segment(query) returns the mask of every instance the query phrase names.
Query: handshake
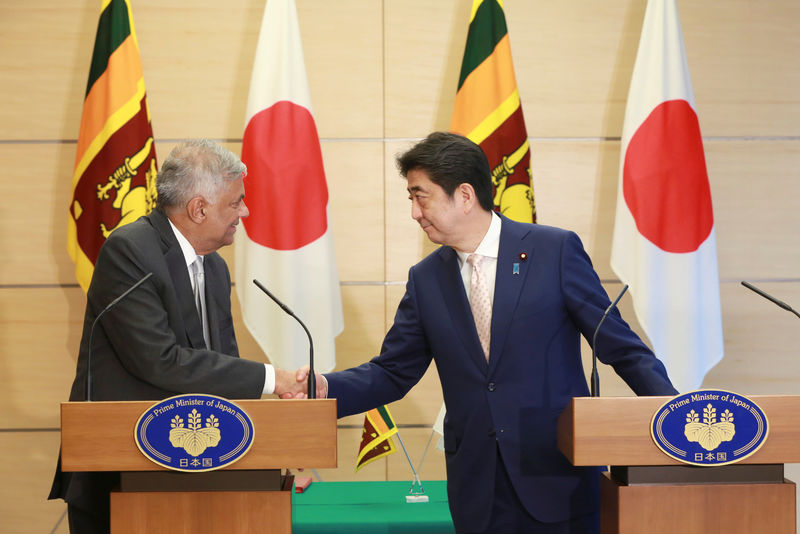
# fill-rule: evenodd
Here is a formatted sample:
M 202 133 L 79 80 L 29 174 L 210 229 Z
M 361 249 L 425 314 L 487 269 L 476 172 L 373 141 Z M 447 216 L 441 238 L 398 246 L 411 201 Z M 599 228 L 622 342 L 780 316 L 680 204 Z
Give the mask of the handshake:
M 308 398 L 308 384 L 309 366 L 305 365 L 294 372 L 275 368 L 275 387 L 274 394 L 278 395 L 281 399 L 303 399 Z M 327 381 L 321 374 L 315 372 L 316 386 L 316 398 L 326 398 L 328 392 Z

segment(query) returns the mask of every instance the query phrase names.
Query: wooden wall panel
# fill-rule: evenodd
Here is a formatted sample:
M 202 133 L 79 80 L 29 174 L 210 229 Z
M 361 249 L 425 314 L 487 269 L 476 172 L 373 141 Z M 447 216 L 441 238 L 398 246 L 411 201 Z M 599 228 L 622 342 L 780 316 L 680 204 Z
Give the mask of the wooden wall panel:
M 314 114 L 320 136 L 324 138 L 380 138 L 383 134 L 384 85 L 383 40 L 383 3 L 377 0 L 348 0 L 333 2 L 320 2 L 316 0 L 299 0 L 297 4 Z
M 565 2 L 515 2 L 507 7 L 509 32 L 517 79 L 529 137 L 604 137 L 620 135 L 625 104 L 643 16 L 645 3 L 625 0 L 610 2 L 581 2 L 572 0 Z
M 684 38 L 703 134 L 707 136 L 797 136 L 800 131 L 800 97 L 796 88 L 800 82 L 800 71 L 789 67 L 800 52 L 800 40 L 797 35 L 797 21 L 800 17 L 800 4 L 792 0 L 775 0 L 763 3 L 749 0 L 734 0 L 726 3 L 723 10 L 716 2 L 699 2 L 680 0 L 679 4 Z
M 183 2 L 134 2 L 133 11 L 156 138 L 166 139 L 204 136 L 224 139 L 241 137 L 257 36 L 265 3 L 234 0 L 222 6 L 212 0 L 202 0 L 189 7 Z M 76 136 L 99 12 L 99 3 L 88 0 L 67 4 L 50 0 L 38 0 L 35 5 L 6 3 L 0 7 L 0 32 L 4 53 L 0 58 L 1 71 L 25 75 L 12 77 L 3 89 L 8 115 L 0 129 L 0 139 L 67 139 Z M 312 97 L 322 137 L 373 137 L 382 134 L 381 2 L 351 0 L 333 3 L 299 0 L 298 11 Z M 61 47 L 53 43 L 69 43 Z
M 312 96 L 322 136 L 360 137 L 380 134 L 382 85 L 381 29 L 385 26 L 387 133 L 388 137 L 420 136 L 431 130 L 448 126 L 466 34 L 469 2 L 453 0 L 438 2 L 367 2 L 323 3 L 301 0 L 298 4 Z M 574 0 L 556 3 L 509 2 L 506 6 L 518 81 L 531 136 L 618 136 L 643 13 L 642 3 L 626 0 L 590 5 Z M 188 9 L 182 3 L 136 3 L 134 10 L 156 136 L 164 139 L 202 135 L 220 138 L 240 137 L 262 4 L 230 1 L 221 15 L 217 3 L 205 0 Z M 708 135 L 796 135 L 800 105 L 795 88 L 800 74 L 787 67 L 800 50 L 793 27 L 799 8 L 793 0 L 778 0 L 757 8 L 748 0 L 736 0 L 721 11 L 713 2 L 679 2 L 686 45 L 701 119 Z M 3 90 L 10 105 L 8 119 L 1 127 L 2 139 L 55 139 L 75 136 L 97 18 L 97 4 L 88 0 L 68 6 L 49 0 L 40 0 L 33 6 L 4 4 L 0 35 L 4 36 L 3 72 L 23 72 L 26 76 L 13 76 Z M 198 101 L 205 102 L 201 114 L 195 108 Z M 52 42 L 66 42 L 71 46 L 52 46 Z
M 337 351 L 337 369 L 344 369 L 358 365 L 370 359 L 378 353 L 379 345 L 385 331 L 383 317 L 384 301 L 385 297 L 383 288 L 378 285 L 355 286 L 345 285 L 342 289 L 342 297 L 345 314 L 345 329 L 337 339 L 336 347 Z
M 643 19 L 645 3 L 632 0 L 592 3 L 571 0 L 563 2 L 509 2 L 505 4 L 516 75 L 530 137 L 616 137 L 621 133 L 625 105 Z M 701 122 L 705 135 L 797 135 L 800 112 L 800 99 L 794 89 L 800 81 L 796 69 L 787 68 L 800 51 L 794 24 L 800 8 L 791 0 L 780 0 L 763 7 L 746 0 L 736 0 L 721 11 L 714 2 L 678 1 L 687 53 Z M 470 1 L 448 0 L 429 7 L 425 2 L 392 2 L 387 5 L 387 121 L 388 137 L 424 136 L 428 131 L 448 127 L 466 36 Z M 419 37 L 409 43 L 406 28 L 412 28 Z
M 544 140 L 532 142 L 531 146 L 533 185 L 539 223 L 572 230 L 580 236 L 587 251 L 592 257 L 601 278 L 608 278 L 608 268 L 602 269 L 608 263 L 600 255 L 600 251 L 610 249 L 616 190 L 616 171 L 619 157 L 618 143 L 592 141 Z
M 261 14 L 261 9 L 254 3 L 235 1 L 228 2 L 223 13 L 213 0 L 202 0 L 188 5 L 182 2 L 135 2 L 133 9 L 155 139 L 180 139 L 188 137 L 240 138 L 243 130 L 247 96 Z
M 79 126 L 82 102 L 85 95 L 92 49 L 99 15 L 99 2 L 84 0 L 67 3 L 56 0 L 39 0 L 29 3 L 3 2 L 0 6 L 0 70 L 3 74 L 3 83 L 1 88 L 3 119 L 0 123 L 0 140 L 68 139 L 76 137 Z
M 18 144 L 2 143 L 0 147 L 0 165 L 4 170 L 0 200 L 0 246 L 13 253 L 7 254 L 0 266 L 0 284 L 35 284 L 75 282 L 74 268 L 67 253 L 66 244 L 67 209 L 71 195 L 71 178 L 75 155 L 75 143 Z
M 797 170 L 800 166 L 800 145 L 797 141 L 783 140 L 746 140 L 713 140 L 705 143 L 714 208 L 720 275 L 722 279 L 761 278 L 798 278 L 800 274 L 800 248 L 798 238 L 800 225 L 800 183 Z
M 340 281 L 369 281 L 382 280 L 384 275 L 384 206 L 381 200 L 384 194 L 383 171 L 383 143 L 374 141 L 349 142 L 325 141 L 322 146 L 330 198 L 329 205 L 329 222 L 333 231 Z
M 55 534 L 67 534 L 68 526 L 65 518 L 59 522 L 66 510 L 66 504 L 60 500 L 47 501 L 53 479 L 59 447 L 59 434 L 55 432 L 29 432 L 7 433 L 0 433 L 0 474 L 4 487 L 0 501 L 0 512 L 3 518 L 3 532 L 10 534 L 21 534 L 33 532 L 45 532 Z
M 423 0 L 385 1 L 385 110 L 385 136 L 389 138 L 422 137 L 435 130 L 445 130 L 449 126 L 464 49 L 471 2 L 463 0 L 444 0 L 433 2 Z
M 212 0 L 193 3 L 190 10 L 183 2 L 137 4 L 135 13 L 155 133 L 159 138 L 178 138 L 202 136 L 217 138 L 241 138 L 256 42 L 265 3 L 239 0 L 226 3 L 224 11 Z M 320 134 L 324 137 L 369 137 L 379 135 L 382 123 L 380 114 L 382 82 L 380 58 L 381 33 L 381 7 L 379 2 L 362 2 L 354 1 L 329 3 L 300 0 L 297 4 L 313 106 Z M 202 102 L 202 111 L 198 112 L 198 102 Z
M 81 335 L 85 297 L 79 288 L 23 288 L 0 288 L 0 346 L 2 350 L 0 361 L 0 399 L 5 409 L 0 411 L 0 428 L 53 428 L 59 426 L 58 410 L 60 402 L 67 399 L 75 373 L 75 364 Z
M 703 386 L 741 392 L 745 394 L 800 394 L 797 340 L 798 318 L 740 285 L 737 280 L 721 285 L 721 295 L 725 357 L 705 378 Z M 783 301 L 792 304 L 794 308 L 800 310 L 800 280 L 792 281 L 753 281 L 754 285 Z

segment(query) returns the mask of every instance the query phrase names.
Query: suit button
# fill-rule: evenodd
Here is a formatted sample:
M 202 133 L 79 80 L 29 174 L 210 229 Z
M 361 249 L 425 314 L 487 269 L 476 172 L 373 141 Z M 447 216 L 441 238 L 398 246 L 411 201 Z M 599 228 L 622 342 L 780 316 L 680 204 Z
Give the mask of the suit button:
M 492 392 L 494 391 L 496 386 L 494 382 L 490 382 L 487 387 L 488 391 Z

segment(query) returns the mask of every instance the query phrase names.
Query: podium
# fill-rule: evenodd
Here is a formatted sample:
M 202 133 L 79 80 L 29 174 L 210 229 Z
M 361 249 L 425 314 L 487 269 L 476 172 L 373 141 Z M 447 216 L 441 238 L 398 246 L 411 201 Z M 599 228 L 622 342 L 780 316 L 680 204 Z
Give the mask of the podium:
M 337 467 L 337 432 L 336 401 L 332 399 L 313 400 L 238 400 L 234 401 L 252 420 L 255 431 L 252 447 L 240 460 L 219 470 L 199 473 L 185 473 L 169 470 L 150 461 L 138 449 L 134 439 L 134 430 L 139 417 L 156 401 L 88 402 L 66 402 L 61 405 L 62 471 L 120 471 L 120 487 L 111 494 L 111 534 L 163 532 L 211 533 L 215 532 L 284 534 L 292 532 L 291 506 L 292 476 L 282 476 L 281 468 Z
M 796 533 L 796 498 L 795 483 L 783 477 L 784 463 L 800 463 L 800 427 L 796 419 L 800 406 L 800 396 L 749 396 L 765 413 L 769 422 L 769 435 L 761 448 L 739 463 L 716 467 L 700 467 L 683 464 L 663 453 L 653 442 L 650 432 L 652 416 L 670 397 L 626 397 L 574 398 L 561 415 L 558 422 L 558 447 L 572 464 L 578 466 L 610 466 L 610 472 L 604 473 L 601 482 L 602 534 L 629 534 L 646 532 L 650 534 L 768 533 L 773 534 Z

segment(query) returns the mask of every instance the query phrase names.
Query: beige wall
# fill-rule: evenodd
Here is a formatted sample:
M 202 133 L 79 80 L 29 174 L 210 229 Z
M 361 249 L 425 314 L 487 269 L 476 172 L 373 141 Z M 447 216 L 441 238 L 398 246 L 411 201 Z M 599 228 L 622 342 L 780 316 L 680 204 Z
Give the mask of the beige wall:
M 62 502 L 45 502 L 58 447 L 58 403 L 66 398 L 73 374 L 85 298 L 77 286 L 65 248 L 66 222 L 77 131 L 98 15 L 97 0 L 0 0 L 0 184 L 0 246 L 7 254 L 0 266 L 0 507 L 4 532 L 51 532 L 65 508 Z M 432 130 L 448 128 L 472 0 L 297 0 L 312 98 L 330 187 L 332 220 L 341 275 L 346 327 L 337 342 L 340 367 L 362 362 L 376 352 L 401 294 L 408 267 L 433 248 L 409 217 L 409 204 L 393 164 L 393 155 Z M 800 4 L 794 0 L 678 1 L 708 164 L 716 218 L 726 356 L 703 384 L 752 394 L 800 394 L 800 355 L 792 341 L 797 319 L 742 288 L 738 281 L 747 278 L 800 309 L 800 179 L 800 38 Z M 620 289 L 608 264 L 624 106 L 644 10 L 644 0 L 506 0 L 506 10 L 520 93 L 531 141 L 534 187 L 541 222 L 573 229 L 581 236 L 611 294 Z M 204 136 L 222 140 L 239 152 L 251 66 L 264 0 L 134 1 L 134 12 L 159 159 L 179 138 Z M 406 399 L 391 407 L 413 459 L 420 458 L 442 398 L 433 369 Z M 371 465 L 356 476 L 352 466 L 360 436 L 361 417 L 341 420 L 339 469 L 320 473 L 327 480 L 410 479 L 401 453 Z M 444 478 L 442 453 L 431 451 L 422 469 L 422 478 Z M 264 359 L 239 320 L 237 325 L 244 355 Z M 603 394 L 629 395 L 628 389 L 604 369 Z M 627 297 L 622 304 L 623 313 L 638 328 Z

